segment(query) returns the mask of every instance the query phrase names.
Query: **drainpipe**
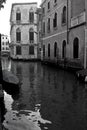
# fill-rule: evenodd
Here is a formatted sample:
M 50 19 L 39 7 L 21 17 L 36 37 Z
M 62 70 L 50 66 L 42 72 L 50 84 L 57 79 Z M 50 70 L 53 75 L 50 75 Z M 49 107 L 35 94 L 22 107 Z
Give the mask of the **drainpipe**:
M 86 48 L 87 44 L 86 46 L 87 41 L 87 37 L 86 39 L 87 33 L 87 29 L 85 29 L 85 41 L 84 54 L 84 69 L 86 69 Z
M 69 25 L 68 20 L 68 2 L 70 1 L 67 0 L 67 44 L 69 44 L 69 32 L 68 27 L 69 29 L 68 23 Z
M 87 53 L 86 55 L 87 47 L 87 29 L 85 26 L 85 40 L 84 53 L 84 69 L 86 69 L 86 61 L 87 55 L 86 57 Z M 87 18 L 86 17 L 86 2 L 85 5 L 85 22 Z M 87 21 L 85 25 L 86 26 L 87 26 Z

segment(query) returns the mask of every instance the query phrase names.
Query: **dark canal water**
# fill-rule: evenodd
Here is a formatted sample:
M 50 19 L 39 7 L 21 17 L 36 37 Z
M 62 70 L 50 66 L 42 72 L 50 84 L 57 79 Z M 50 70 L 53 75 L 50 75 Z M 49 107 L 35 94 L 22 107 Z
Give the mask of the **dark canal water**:
M 74 74 L 61 70 L 43 65 L 40 64 L 42 63 L 32 62 L 21 62 L 11 61 L 7 59 L 4 58 L 2 61 L 2 65 L 3 69 L 7 69 L 12 71 L 15 75 L 17 75 L 21 83 L 19 86 L 19 91 L 15 93 L 15 94 L 8 91 L 4 90 L 4 102 L 6 111 L 4 115 L 3 125 L 5 130 L 87 130 L 87 86 L 79 81 L 77 79 Z

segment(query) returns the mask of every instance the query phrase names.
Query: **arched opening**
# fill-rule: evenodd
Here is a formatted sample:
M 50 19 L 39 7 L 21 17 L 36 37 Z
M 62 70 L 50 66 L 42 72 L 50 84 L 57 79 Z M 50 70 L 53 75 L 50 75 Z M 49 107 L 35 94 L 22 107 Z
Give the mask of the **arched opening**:
M 21 13 L 19 7 L 16 12 L 16 21 L 19 22 L 21 21 Z
M 29 19 L 30 23 L 33 23 L 34 21 L 34 13 L 32 8 L 31 7 L 29 14 Z
M 55 42 L 54 45 L 54 57 L 57 57 L 57 42 Z
M 43 45 L 43 59 L 45 56 L 45 45 Z
M 77 38 L 75 38 L 73 42 L 73 58 L 78 58 L 79 56 L 79 39 Z
M 21 46 L 16 46 L 16 55 L 21 55 Z
M 34 55 L 34 46 L 32 45 L 30 46 L 29 47 L 29 53 L 30 55 Z
M 66 23 L 66 6 L 63 7 L 62 18 L 62 24 Z
M 33 28 L 30 28 L 29 33 L 29 37 L 30 43 L 33 43 L 34 41 L 34 33 Z
M 53 26 L 54 28 L 57 27 L 57 13 L 55 13 L 54 16 L 53 22 Z
M 48 57 L 50 57 L 50 44 L 48 44 Z
M 21 32 L 20 28 L 17 28 L 16 31 L 16 41 L 19 42 L 21 41 Z
M 62 58 L 66 58 L 66 41 L 64 39 L 62 46 Z

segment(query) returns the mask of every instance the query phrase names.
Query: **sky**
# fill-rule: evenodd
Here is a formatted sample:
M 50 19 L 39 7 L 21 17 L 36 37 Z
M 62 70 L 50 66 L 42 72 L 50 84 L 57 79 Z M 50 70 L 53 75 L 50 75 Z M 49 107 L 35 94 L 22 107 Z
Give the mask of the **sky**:
M 5 7 L 0 10 L 0 33 L 3 34 L 8 35 L 9 40 L 10 38 L 10 16 L 12 3 L 21 3 L 25 2 L 23 3 L 27 2 L 25 3 L 33 2 L 37 2 L 38 6 L 39 7 L 41 3 L 41 0 L 6 0 L 6 4 L 5 2 L 4 6 Z

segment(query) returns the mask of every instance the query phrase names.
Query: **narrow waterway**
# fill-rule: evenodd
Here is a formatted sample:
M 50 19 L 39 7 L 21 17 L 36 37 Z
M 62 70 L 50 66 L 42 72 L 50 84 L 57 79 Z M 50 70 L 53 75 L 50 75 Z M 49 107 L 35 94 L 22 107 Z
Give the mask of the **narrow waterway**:
M 86 130 L 87 128 L 87 85 L 82 83 L 78 81 L 74 74 L 61 70 L 43 65 L 39 62 L 20 62 L 8 60 L 7 58 L 3 58 L 2 61 L 2 68 L 5 69 L 11 70 L 14 74 L 18 76 L 19 80 L 20 80 L 19 91 L 15 93 L 15 94 L 8 91 L 4 90 L 4 103 L 6 111 L 4 115 L 3 125 L 4 129 L 9 130 L 47 130 L 45 129 L 52 130 Z

